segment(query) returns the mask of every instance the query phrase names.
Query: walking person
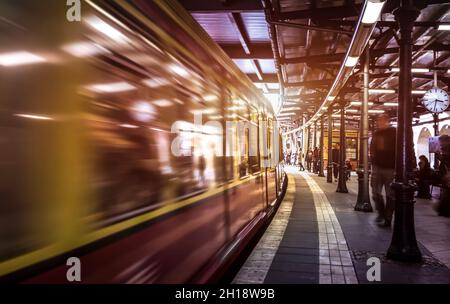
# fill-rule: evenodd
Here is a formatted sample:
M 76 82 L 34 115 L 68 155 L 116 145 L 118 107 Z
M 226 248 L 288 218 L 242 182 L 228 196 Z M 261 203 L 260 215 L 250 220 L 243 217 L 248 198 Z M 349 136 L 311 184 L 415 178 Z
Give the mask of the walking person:
M 379 225 L 386 227 L 391 227 L 392 218 L 395 207 L 395 199 L 393 190 L 391 188 L 395 173 L 395 159 L 396 133 L 396 129 L 389 125 L 389 117 L 386 115 L 380 115 L 377 119 L 377 129 L 374 133 L 370 147 L 370 154 L 372 166 L 372 177 L 371 179 L 372 195 L 378 214 L 376 220 Z M 382 193 L 383 187 L 386 194 L 386 198 L 385 200 Z

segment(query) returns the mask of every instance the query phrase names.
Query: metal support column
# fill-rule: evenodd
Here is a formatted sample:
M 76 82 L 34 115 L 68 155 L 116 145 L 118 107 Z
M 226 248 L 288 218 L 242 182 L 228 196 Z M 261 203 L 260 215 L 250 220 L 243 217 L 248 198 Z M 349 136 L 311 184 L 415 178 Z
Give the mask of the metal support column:
M 361 109 L 360 132 L 359 166 L 357 171 L 358 177 L 358 192 L 357 201 L 354 209 L 357 211 L 372 212 L 373 210 L 370 200 L 369 189 L 369 180 L 368 151 L 368 115 L 369 93 L 369 65 L 370 59 L 369 48 L 366 48 L 364 55 L 361 57 L 363 66 L 363 99 Z
M 414 214 L 414 193 L 417 188 L 412 175 L 413 140 L 412 127 L 412 108 L 413 104 L 411 91 L 412 85 L 412 75 L 411 71 L 412 61 L 412 30 L 414 22 L 421 12 L 414 5 L 412 0 L 402 0 L 399 8 L 394 11 L 395 18 L 399 25 L 401 37 L 400 44 L 399 64 L 400 68 L 399 80 L 398 113 L 398 122 L 396 142 L 396 150 L 395 179 L 391 186 L 395 194 L 395 218 L 393 234 L 391 243 L 387 253 L 388 258 L 396 260 L 414 262 L 420 262 L 422 259 L 421 253 L 418 247 L 415 233 Z
M 320 137 L 319 150 L 319 172 L 318 176 L 321 177 L 325 177 L 323 168 L 324 160 L 324 150 L 323 152 L 324 146 L 324 117 L 322 114 L 320 121 Z
M 307 147 L 306 154 L 305 153 L 306 157 L 311 149 L 311 128 L 309 125 L 307 128 Z M 310 162 L 306 164 L 307 171 L 312 171 L 311 170 L 312 164 L 312 162 L 308 159 Z M 308 169 L 309 167 L 309 170 Z
M 332 151 L 332 127 L 333 129 L 332 123 L 333 119 L 332 118 L 332 106 L 331 104 L 328 108 L 328 155 L 327 174 L 327 181 L 328 183 L 332 183 L 333 178 Z
M 340 138 L 339 161 L 339 167 L 338 184 L 336 192 L 343 193 L 349 193 L 346 185 L 346 179 L 345 175 L 346 171 L 345 160 L 346 155 L 345 128 L 345 107 L 346 103 L 344 99 L 341 99 L 339 103 L 340 107 Z

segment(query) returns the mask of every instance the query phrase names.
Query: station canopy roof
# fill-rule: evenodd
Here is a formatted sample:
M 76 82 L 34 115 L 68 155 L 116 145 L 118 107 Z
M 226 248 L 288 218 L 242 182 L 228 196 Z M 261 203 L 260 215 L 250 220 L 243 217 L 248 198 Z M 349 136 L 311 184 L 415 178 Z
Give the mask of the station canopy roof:
M 324 99 L 329 93 L 342 65 L 366 1 L 360 0 L 185 0 L 179 0 L 205 30 L 222 48 L 231 57 L 235 63 L 273 103 L 275 109 L 280 111 L 279 118 L 287 131 L 302 124 L 302 116 L 307 120 L 317 112 Z M 415 6 L 422 11 L 413 28 L 413 94 L 415 102 L 414 114 L 415 118 L 426 112 L 419 101 L 423 93 L 434 86 L 434 74 L 436 70 L 438 86 L 448 91 L 450 82 L 450 2 L 439 0 L 415 0 Z M 399 0 L 387 0 L 368 42 L 370 53 L 370 110 L 375 115 L 384 111 L 395 118 L 397 104 L 399 45 L 400 33 L 393 12 L 399 5 Z M 351 119 L 358 119 L 362 79 L 359 75 L 362 68 L 358 62 L 339 96 L 349 101 L 347 116 Z

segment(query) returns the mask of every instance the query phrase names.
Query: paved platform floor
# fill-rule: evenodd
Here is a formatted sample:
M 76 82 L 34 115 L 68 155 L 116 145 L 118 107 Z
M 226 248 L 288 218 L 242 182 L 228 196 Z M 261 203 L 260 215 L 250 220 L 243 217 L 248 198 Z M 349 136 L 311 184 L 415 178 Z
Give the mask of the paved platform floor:
M 367 281 L 366 274 L 369 267 L 365 264 L 369 257 L 378 257 L 381 261 L 381 283 L 450 283 L 450 218 L 438 217 L 433 208 L 434 200 L 417 200 L 415 214 L 417 239 L 425 261 L 419 264 L 400 263 L 385 258 L 385 254 L 391 240 L 392 230 L 388 228 L 381 228 L 375 224 L 376 213 L 357 212 L 353 210 L 357 195 L 357 181 L 355 176 L 347 183 L 349 194 L 336 193 L 336 183 L 326 183 L 326 178 L 309 173 L 299 172 L 295 167 L 287 167 L 289 182 L 286 195 L 270 225 L 239 272 L 232 283 L 255 283 L 342 284 L 373 283 Z

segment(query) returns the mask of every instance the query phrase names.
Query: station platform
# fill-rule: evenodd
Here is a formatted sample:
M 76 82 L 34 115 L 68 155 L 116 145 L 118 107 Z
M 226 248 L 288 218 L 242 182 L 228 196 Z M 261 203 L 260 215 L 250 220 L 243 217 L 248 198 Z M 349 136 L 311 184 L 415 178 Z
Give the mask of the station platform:
M 285 197 L 271 223 L 235 277 L 232 283 L 239 284 L 272 283 L 277 284 L 334 284 L 395 283 L 450 283 L 450 218 L 439 217 L 432 207 L 437 201 L 417 199 L 415 207 L 416 234 L 423 257 L 423 262 L 419 264 L 403 263 L 386 259 L 385 255 L 391 241 L 392 229 L 380 227 L 375 223 L 376 213 L 355 212 L 353 208 L 357 197 L 357 178 L 352 176 L 347 184 L 349 194 L 336 193 L 336 183 L 327 183 L 325 178 L 306 172 L 300 172 L 295 167 L 286 167 L 289 181 Z M 381 262 L 381 282 L 368 282 L 367 273 L 370 267 L 365 264 L 370 257 L 378 257 Z

